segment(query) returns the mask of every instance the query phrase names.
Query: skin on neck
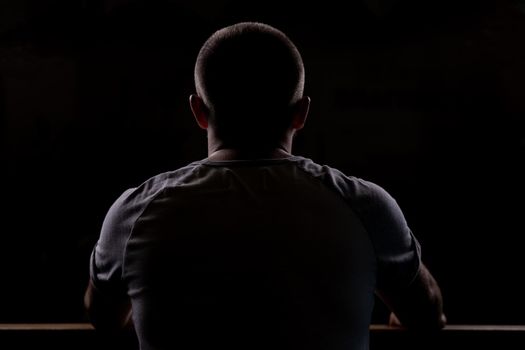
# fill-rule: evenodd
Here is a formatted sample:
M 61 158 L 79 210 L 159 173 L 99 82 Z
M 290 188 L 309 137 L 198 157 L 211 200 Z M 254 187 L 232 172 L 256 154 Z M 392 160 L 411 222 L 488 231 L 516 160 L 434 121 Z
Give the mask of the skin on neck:
M 274 147 L 270 147 L 262 149 L 240 148 L 235 148 L 227 147 L 220 138 L 216 136 L 213 126 L 208 123 L 209 117 L 209 113 L 208 109 L 201 98 L 196 95 L 190 95 L 190 106 L 196 121 L 199 127 L 207 131 L 208 149 L 208 159 L 217 161 L 230 160 L 277 159 L 286 158 L 291 156 L 293 138 L 296 132 L 304 127 L 310 104 L 310 98 L 306 96 L 297 101 L 293 109 L 292 122 L 283 139 Z
M 217 161 L 230 160 L 266 159 L 273 159 L 286 158 L 291 156 L 292 144 L 294 130 L 289 130 L 284 138 L 274 147 L 270 147 L 261 149 L 245 148 L 236 148 L 225 146 L 221 140 L 217 138 L 212 127 L 208 127 L 207 131 L 208 149 L 208 159 Z

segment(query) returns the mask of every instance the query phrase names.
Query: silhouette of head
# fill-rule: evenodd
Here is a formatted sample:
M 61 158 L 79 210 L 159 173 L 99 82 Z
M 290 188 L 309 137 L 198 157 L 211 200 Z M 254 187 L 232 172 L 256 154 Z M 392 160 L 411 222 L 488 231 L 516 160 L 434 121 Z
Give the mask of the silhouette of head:
M 227 146 L 261 148 L 275 146 L 284 136 L 291 126 L 293 111 L 297 102 L 303 97 L 304 79 L 304 67 L 300 53 L 290 39 L 282 32 L 266 24 L 250 22 L 244 22 L 223 28 L 212 34 L 202 47 L 197 57 L 194 75 L 197 94 L 201 98 L 208 115 L 209 126 L 213 127 L 215 135 Z

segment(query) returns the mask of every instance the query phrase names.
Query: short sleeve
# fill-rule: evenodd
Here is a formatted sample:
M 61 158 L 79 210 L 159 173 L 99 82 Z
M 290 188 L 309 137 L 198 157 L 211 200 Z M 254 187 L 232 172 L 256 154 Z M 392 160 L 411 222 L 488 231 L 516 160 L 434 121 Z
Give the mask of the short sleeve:
M 408 286 L 415 279 L 421 264 L 421 247 L 409 228 L 400 207 L 391 195 L 381 187 L 371 182 L 352 176 L 347 176 L 338 170 L 327 166 L 320 166 L 307 159 L 302 158 L 299 162 L 301 168 L 315 178 L 321 180 L 324 184 L 333 189 L 343 198 L 360 219 L 367 233 L 372 244 L 376 260 L 376 288 L 382 289 Z
M 90 277 L 95 287 L 103 293 L 116 294 L 120 294 L 125 293 L 125 287 L 122 280 L 123 259 L 125 249 L 131 230 L 131 220 L 130 211 L 132 211 L 129 201 L 129 195 L 133 190 L 128 190 L 115 201 L 107 213 L 102 226 L 100 236 L 91 254 L 90 263 Z
M 421 249 L 419 243 L 408 226 L 402 211 L 397 203 L 387 191 L 375 184 L 367 181 L 359 180 L 361 189 L 357 201 L 360 216 L 372 242 L 377 262 L 377 289 L 408 286 L 418 273 L 421 262 Z

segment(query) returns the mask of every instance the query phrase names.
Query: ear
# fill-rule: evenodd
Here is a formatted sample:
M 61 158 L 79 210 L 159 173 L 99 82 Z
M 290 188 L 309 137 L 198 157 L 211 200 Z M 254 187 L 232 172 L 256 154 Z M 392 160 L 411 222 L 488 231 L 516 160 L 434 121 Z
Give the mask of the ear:
M 209 111 L 202 98 L 195 94 L 191 94 L 189 98 L 190 107 L 197 123 L 201 129 L 207 129 L 209 124 L 208 122 L 209 118 Z
M 292 124 L 292 129 L 299 130 L 303 128 L 307 117 L 311 100 L 308 96 L 304 96 L 299 100 L 297 101 L 293 109 Z

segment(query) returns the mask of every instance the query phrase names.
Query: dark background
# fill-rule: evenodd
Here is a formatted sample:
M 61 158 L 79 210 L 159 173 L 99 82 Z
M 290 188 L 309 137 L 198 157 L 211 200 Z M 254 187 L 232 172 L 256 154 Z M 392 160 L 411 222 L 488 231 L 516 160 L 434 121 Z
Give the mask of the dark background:
M 85 320 L 81 299 L 88 277 L 88 258 L 107 208 L 122 191 L 159 172 L 170 170 L 206 156 L 205 135 L 193 123 L 187 100 L 193 89 L 193 63 L 201 44 L 217 28 L 243 20 L 263 21 L 285 31 L 302 51 L 307 73 L 306 92 L 313 100 L 307 127 L 298 137 L 294 152 L 380 184 L 396 198 L 423 247 L 423 259 L 442 286 L 447 314 L 451 323 L 525 323 L 525 288 L 522 283 L 525 194 L 525 1 L 462 1 L 368 0 L 315 2 L 272 0 L 259 3 L 237 0 L 132 1 L 128 0 L 1 0 L 0 5 L 0 157 L 1 163 L 0 322 L 64 322 Z M 386 309 L 379 303 L 374 318 L 377 323 L 385 320 Z

